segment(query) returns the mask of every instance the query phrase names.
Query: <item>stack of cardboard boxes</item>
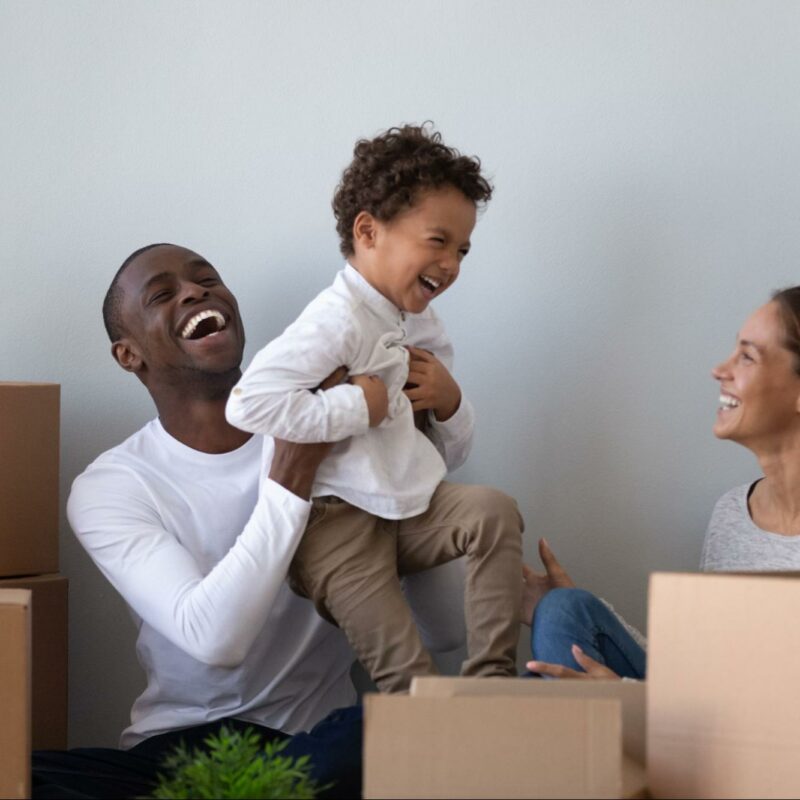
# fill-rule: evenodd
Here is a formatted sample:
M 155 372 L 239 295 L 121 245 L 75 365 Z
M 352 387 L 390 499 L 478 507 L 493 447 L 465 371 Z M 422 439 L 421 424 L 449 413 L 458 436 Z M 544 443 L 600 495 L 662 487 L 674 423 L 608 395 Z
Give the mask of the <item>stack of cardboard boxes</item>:
M 647 682 L 432 678 L 416 679 L 408 696 L 367 695 L 365 702 L 364 796 L 368 798 L 584 798 L 609 797 L 702 798 L 800 798 L 800 630 L 794 618 L 800 606 L 800 581 L 796 575 L 653 574 L 650 579 L 648 670 Z
M 27 742 L 35 749 L 61 749 L 67 747 L 67 656 L 68 580 L 59 574 L 59 420 L 60 388 L 57 384 L 0 382 L 0 609 L 4 619 L 0 643 L 4 658 L 0 663 L 0 683 L 18 681 L 25 648 L 26 625 L 30 625 L 30 652 L 25 669 L 30 669 L 29 733 L 21 729 L 16 741 Z M 5 748 L 0 747 L 0 773 L 8 774 L 3 763 Z

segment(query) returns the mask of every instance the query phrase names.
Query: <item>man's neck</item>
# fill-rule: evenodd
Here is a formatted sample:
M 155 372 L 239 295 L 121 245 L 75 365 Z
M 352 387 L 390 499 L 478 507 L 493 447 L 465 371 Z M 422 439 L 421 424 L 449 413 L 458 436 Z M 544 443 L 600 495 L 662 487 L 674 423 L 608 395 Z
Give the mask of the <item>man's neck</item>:
M 240 447 L 250 439 L 252 434 L 240 430 L 229 424 L 225 417 L 225 407 L 227 399 L 227 392 L 208 397 L 198 393 L 193 393 L 189 387 L 184 387 L 183 391 L 170 390 L 152 393 L 162 426 L 171 436 L 192 449 L 207 453 L 216 454 L 229 452 Z

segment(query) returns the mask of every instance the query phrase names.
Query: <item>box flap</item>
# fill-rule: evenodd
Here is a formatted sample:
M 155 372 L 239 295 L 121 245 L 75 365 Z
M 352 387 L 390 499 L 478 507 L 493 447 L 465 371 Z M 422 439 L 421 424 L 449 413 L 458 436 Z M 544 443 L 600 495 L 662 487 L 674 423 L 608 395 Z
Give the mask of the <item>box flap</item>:
M 31 602 L 31 591 L 26 589 L 14 588 L 8 588 L 6 589 L 0 588 L 0 604 L 5 605 L 10 605 L 28 607 Z

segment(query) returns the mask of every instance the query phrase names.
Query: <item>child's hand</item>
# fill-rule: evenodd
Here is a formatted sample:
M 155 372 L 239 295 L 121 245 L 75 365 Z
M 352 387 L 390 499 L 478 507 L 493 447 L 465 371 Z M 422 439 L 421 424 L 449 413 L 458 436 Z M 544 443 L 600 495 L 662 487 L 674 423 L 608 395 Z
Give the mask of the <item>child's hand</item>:
M 447 369 L 432 353 L 409 345 L 407 349 L 410 355 L 408 382 L 413 387 L 403 391 L 411 402 L 413 411 L 432 409 L 437 420 L 444 421 L 453 416 L 460 406 L 461 398 L 461 389 Z
M 386 416 L 388 412 L 388 392 L 385 384 L 380 378 L 374 375 L 357 375 L 350 378 L 351 383 L 360 387 L 364 393 L 367 404 L 369 416 L 369 427 L 376 427 Z

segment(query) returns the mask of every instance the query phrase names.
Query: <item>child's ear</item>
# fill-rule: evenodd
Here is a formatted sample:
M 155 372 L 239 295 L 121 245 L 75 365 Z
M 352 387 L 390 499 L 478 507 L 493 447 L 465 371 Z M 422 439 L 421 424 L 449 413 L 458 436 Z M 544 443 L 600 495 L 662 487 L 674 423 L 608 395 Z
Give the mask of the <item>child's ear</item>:
M 144 362 L 136 344 L 131 340 L 127 338 L 122 338 L 112 344 L 111 349 L 112 356 L 124 370 L 138 374 L 144 366 Z
M 353 232 L 354 246 L 359 246 L 365 249 L 370 249 L 375 246 L 378 222 L 373 215 L 365 211 L 361 211 L 354 220 L 353 227 Z

